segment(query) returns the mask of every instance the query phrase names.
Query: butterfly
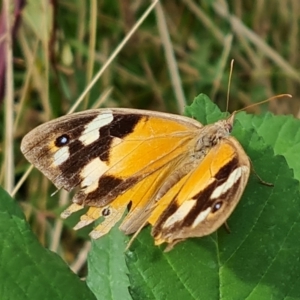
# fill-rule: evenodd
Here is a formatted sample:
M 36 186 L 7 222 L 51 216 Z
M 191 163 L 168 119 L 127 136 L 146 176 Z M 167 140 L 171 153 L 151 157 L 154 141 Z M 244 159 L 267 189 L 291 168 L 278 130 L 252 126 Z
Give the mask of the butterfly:
M 151 232 L 156 245 L 167 243 L 166 251 L 171 250 L 175 244 L 191 237 L 200 237 L 211 234 L 224 224 L 238 203 L 246 186 L 250 172 L 250 160 L 239 142 L 230 135 L 233 128 L 235 113 L 226 119 L 205 126 L 191 118 L 166 113 L 142 110 L 114 108 L 88 110 L 60 117 L 39 126 L 27 134 L 22 140 L 21 149 L 26 159 L 51 180 L 58 189 L 76 190 L 72 204 L 61 214 L 64 219 L 76 211 L 89 207 L 88 211 L 82 215 L 75 229 L 83 227 L 104 216 L 104 220 L 90 234 L 92 238 L 99 238 L 104 235 L 128 212 L 121 222 L 120 229 L 126 234 L 138 233 L 147 223 L 153 227 Z

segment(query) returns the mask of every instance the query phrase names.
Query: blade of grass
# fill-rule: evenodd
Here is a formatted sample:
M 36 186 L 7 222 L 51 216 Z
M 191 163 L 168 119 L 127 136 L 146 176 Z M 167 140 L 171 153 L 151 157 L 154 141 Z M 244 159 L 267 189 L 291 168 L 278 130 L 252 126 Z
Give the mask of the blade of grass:
M 87 68 L 86 82 L 87 84 L 91 81 L 93 74 L 94 67 L 95 61 L 95 51 L 96 43 L 97 23 L 97 8 L 98 4 L 97 0 L 94 0 L 90 1 L 90 11 L 89 38 L 89 50 Z M 87 109 L 88 106 L 89 94 L 88 92 L 85 97 L 84 104 L 84 109 Z
M 14 115 L 13 105 L 14 107 L 14 91 L 13 68 L 12 39 L 11 32 L 12 32 L 11 27 L 12 28 L 10 21 L 11 20 L 10 7 L 11 4 L 9 0 L 5 0 L 3 3 L 3 11 L 2 16 L 5 21 L 6 34 L 6 38 L 3 42 L 5 43 L 6 63 L 5 78 L 5 139 L 4 164 L 5 168 L 4 175 L 4 186 L 7 192 L 11 195 L 14 185 L 14 133 L 13 128 L 14 118 L 13 113 Z
M 179 73 L 177 63 L 175 58 L 174 53 L 173 47 L 171 42 L 167 26 L 164 14 L 162 7 L 160 3 L 156 4 L 155 12 L 156 14 L 158 27 L 163 45 L 165 52 L 166 59 L 171 81 L 174 91 L 177 102 L 178 109 L 181 115 L 184 112 L 186 101 L 182 87 L 181 79 Z

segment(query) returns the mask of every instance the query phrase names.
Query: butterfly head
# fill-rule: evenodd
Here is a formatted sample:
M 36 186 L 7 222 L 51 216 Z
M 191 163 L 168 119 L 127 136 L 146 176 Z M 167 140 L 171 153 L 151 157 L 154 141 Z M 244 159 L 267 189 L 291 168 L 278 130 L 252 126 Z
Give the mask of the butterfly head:
M 215 128 L 215 132 L 213 132 L 213 133 L 218 141 L 229 136 L 231 134 L 235 117 L 235 112 L 233 112 L 227 119 L 218 121 L 214 124 L 212 124 Z

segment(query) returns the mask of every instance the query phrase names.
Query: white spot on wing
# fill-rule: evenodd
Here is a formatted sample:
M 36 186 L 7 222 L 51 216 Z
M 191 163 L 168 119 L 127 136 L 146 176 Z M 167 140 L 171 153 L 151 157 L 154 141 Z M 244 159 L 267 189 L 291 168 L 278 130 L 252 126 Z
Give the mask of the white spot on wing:
M 92 143 L 97 140 L 100 136 L 100 132 L 99 129 L 104 126 L 112 122 L 113 118 L 113 115 L 111 111 L 107 111 L 98 115 L 98 116 L 85 126 L 85 128 L 82 134 L 79 138 L 80 141 L 86 146 Z
M 205 220 L 207 216 L 208 216 L 211 211 L 211 207 L 208 207 L 206 210 L 201 212 L 194 221 L 192 225 L 192 228 L 196 227 L 199 224 L 204 220 Z
M 169 217 L 166 221 L 163 226 L 163 228 L 165 228 L 169 227 L 175 223 L 184 219 L 188 214 L 194 206 L 196 202 L 196 200 L 190 200 L 183 202 L 180 206 L 176 211 L 176 212 Z
M 63 163 L 68 159 L 70 155 L 69 148 L 68 146 L 64 146 L 64 147 L 59 148 L 59 150 L 54 153 L 54 158 L 53 165 L 58 166 L 59 166 Z
M 84 192 L 89 192 L 93 191 L 98 188 L 98 182 L 100 177 L 108 170 L 108 165 L 107 167 L 106 163 L 101 161 L 100 158 L 96 158 L 92 160 L 83 168 L 83 169 L 80 174 L 81 178 L 83 178 L 83 180 L 81 184 L 81 187 L 87 187 L 87 190 Z
M 228 191 L 240 178 L 243 170 L 242 167 L 238 167 L 231 173 L 226 182 L 216 188 L 212 194 L 210 198 L 212 199 L 216 199 L 220 197 L 220 196 Z

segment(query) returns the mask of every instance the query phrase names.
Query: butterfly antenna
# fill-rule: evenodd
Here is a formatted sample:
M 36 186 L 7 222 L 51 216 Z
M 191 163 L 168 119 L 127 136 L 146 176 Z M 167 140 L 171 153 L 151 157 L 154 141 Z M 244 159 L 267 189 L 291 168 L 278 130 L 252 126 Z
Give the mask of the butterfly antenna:
M 237 112 L 242 111 L 255 106 L 260 105 L 267 102 L 273 101 L 273 100 L 285 97 L 292 98 L 292 95 L 290 94 L 278 94 L 280 95 L 276 95 L 269 98 L 265 100 L 261 101 L 257 103 L 254 103 L 239 110 L 235 111 L 237 114 Z
M 230 69 L 229 78 L 227 91 L 226 112 L 228 112 L 229 106 L 229 104 L 230 91 L 231 83 L 232 75 L 233 71 L 234 59 L 231 60 Z

